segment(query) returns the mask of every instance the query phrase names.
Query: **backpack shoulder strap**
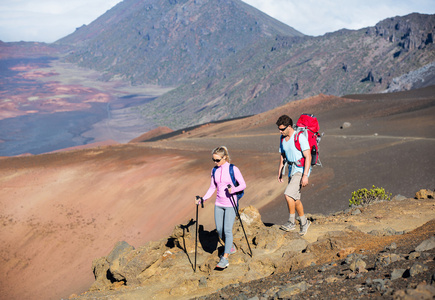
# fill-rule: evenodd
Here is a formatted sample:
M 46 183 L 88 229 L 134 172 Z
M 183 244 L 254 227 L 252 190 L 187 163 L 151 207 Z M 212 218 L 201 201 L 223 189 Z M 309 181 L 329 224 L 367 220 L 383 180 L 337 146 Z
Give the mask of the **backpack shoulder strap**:
M 295 147 L 300 151 L 301 151 L 301 145 L 300 147 L 299 136 L 304 132 L 301 130 L 298 132 L 297 132 L 294 139 L 295 143 Z
M 236 181 L 234 173 L 234 165 L 232 164 L 230 164 L 229 169 L 230 176 L 234 186 L 236 186 Z
M 236 179 L 234 173 L 234 165 L 232 164 L 230 164 L 229 170 L 230 176 L 234 186 L 236 187 L 239 186 L 239 182 Z M 238 201 L 239 200 L 243 197 L 244 193 L 244 191 L 240 191 L 236 193 L 237 197 L 237 199 Z M 237 211 L 239 208 L 239 203 L 237 200 L 237 207 Z
M 285 137 L 283 136 L 285 135 L 281 135 L 280 140 L 280 149 L 281 153 L 284 153 L 283 145 L 283 141 Z
M 214 167 L 213 167 L 212 171 L 212 175 L 213 179 L 215 182 L 216 183 L 215 177 L 215 173 L 218 167 L 216 166 Z

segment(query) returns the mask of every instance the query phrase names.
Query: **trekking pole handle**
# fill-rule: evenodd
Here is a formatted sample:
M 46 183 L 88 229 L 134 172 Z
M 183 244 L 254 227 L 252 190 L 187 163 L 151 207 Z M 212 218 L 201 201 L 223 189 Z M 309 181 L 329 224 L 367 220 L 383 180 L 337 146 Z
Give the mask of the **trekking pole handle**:
M 202 197 L 198 196 L 196 196 L 197 201 L 199 199 L 200 199 L 201 207 L 204 208 L 204 204 L 203 203 L 204 201 Z

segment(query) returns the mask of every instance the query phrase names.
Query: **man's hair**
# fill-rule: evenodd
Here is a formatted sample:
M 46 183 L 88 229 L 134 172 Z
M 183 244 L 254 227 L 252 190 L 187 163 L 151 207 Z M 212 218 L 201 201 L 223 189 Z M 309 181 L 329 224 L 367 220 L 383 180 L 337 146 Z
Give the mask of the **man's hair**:
M 277 127 L 278 126 L 282 125 L 287 126 L 291 126 L 291 127 L 293 126 L 293 122 L 291 118 L 287 115 L 283 115 L 281 116 L 280 116 L 276 122 Z

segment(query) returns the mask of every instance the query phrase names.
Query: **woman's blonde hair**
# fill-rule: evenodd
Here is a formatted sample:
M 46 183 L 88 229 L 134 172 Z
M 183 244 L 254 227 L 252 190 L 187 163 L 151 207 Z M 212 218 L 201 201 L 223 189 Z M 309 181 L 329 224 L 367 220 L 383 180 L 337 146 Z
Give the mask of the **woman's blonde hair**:
M 219 146 L 221 147 L 217 147 L 212 151 L 212 155 L 215 154 L 219 155 L 220 157 L 224 159 L 228 162 L 230 162 L 230 158 L 228 148 L 224 146 Z

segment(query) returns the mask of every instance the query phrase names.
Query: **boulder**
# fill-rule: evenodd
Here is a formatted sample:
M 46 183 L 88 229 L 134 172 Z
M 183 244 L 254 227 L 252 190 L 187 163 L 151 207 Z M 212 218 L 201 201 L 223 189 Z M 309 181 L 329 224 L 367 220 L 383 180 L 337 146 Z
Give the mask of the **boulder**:
M 415 199 L 434 199 L 434 191 L 426 189 L 422 189 L 418 191 L 415 196 Z
M 112 262 L 110 266 L 109 271 L 116 280 L 121 281 L 125 281 L 126 285 L 135 286 L 139 284 L 138 276 L 144 271 L 148 268 L 160 258 L 162 257 L 166 250 L 164 243 L 160 242 L 148 242 L 145 246 L 141 247 L 136 250 L 132 250 L 119 257 Z

